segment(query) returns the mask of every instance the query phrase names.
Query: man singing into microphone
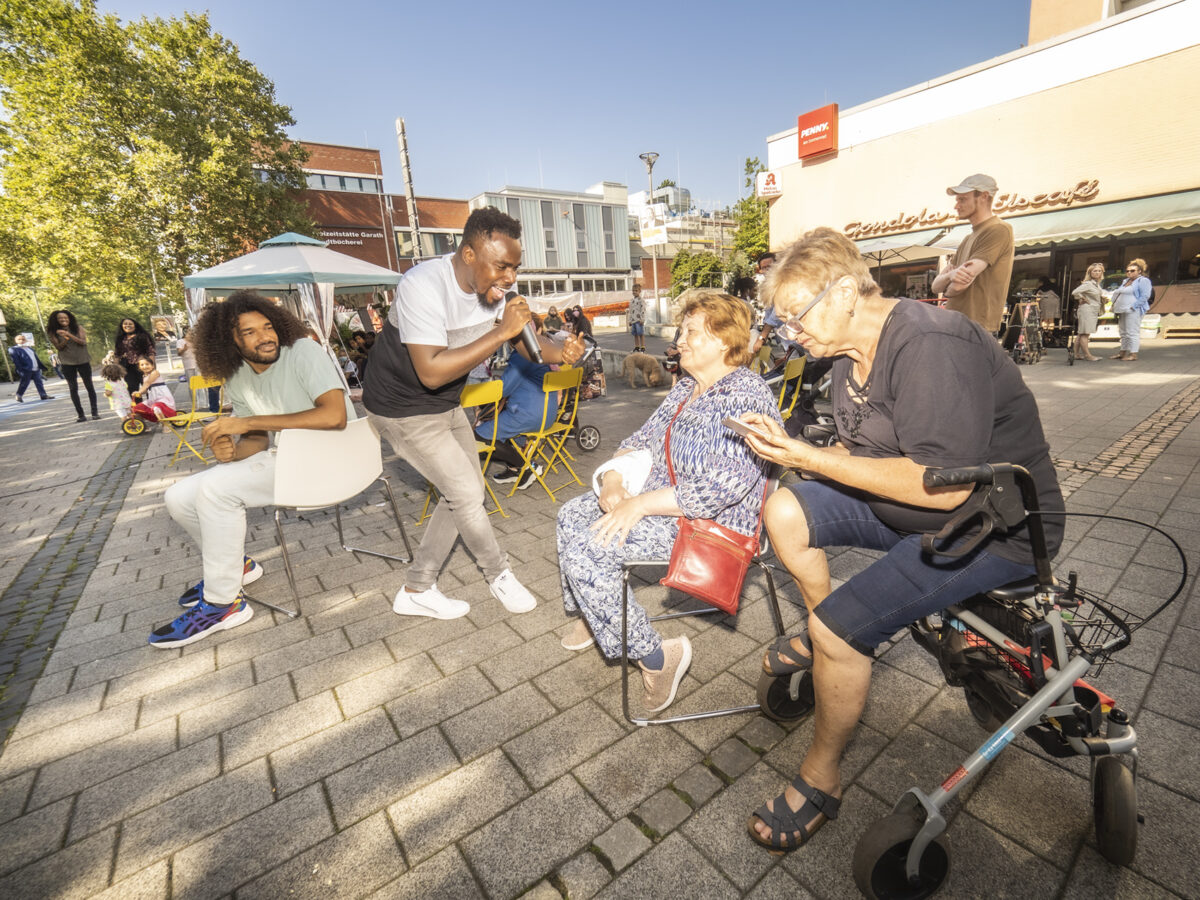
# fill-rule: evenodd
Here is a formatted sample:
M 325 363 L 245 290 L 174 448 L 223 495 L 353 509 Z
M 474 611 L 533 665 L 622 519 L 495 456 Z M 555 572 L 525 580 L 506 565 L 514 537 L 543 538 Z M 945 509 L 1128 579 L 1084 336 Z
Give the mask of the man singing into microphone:
M 511 613 L 530 612 L 537 600 L 514 576 L 493 532 L 483 505 L 485 489 L 471 426 L 458 401 L 470 370 L 493 354 L 504 342 L 517 340 L 532 317 L 524 298 L 504 299 L 514 284 L 521 261 L 520 222 L 491 207 L 476 210 L 468 217 L 460 247 L 452 254 L 424 262 L 405 273 L 383 330 L 373 348 L 362 397 L 371 423 L 396 451 L 437 489 L 441 497 L 392 607 L 397 614 L 452 619 L 467 614 L 469 603 L 448 597 L 437 589 L 436 578 L 460 535 L 485 575 L 492 593 Z M 583 342 L 577 336 L 561 346 L 540 338 L 540 349 L 546 362 L 572 364 L 583 354 Z M 528 351 L 517 341 L 516 351 L 528 357 Z

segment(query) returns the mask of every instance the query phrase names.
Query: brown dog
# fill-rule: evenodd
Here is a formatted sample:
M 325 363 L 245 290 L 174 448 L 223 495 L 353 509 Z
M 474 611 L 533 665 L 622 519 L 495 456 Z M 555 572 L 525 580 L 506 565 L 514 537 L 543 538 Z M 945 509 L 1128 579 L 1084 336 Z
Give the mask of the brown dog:
M 636 388 L 636 374 L 640 372 L 647 387 L 657 387 L 664 383 L 665 377 L 657 359 L 644 353 L 636 352 L 626 356 L 623 363 L 622 375 L 626 377 L 630 388 Z

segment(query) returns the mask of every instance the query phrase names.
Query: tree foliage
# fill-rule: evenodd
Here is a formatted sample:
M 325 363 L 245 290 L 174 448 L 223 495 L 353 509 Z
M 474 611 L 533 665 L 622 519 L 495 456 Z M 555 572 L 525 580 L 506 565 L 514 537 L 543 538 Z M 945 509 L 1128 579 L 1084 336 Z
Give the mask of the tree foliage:
M 676 182 L 671 179 L 667 178 L 662 180 L 658 186 L 658 189 L 677 186 Z
M 749 194 L 736 204 L 733 211 L 733 218 L 739 223 L 733 239 L 734 249 L 742 252 L 751 260 L 755 262 L 769 251 L 768 205 L 766 200 L 758 197 L 754 193 L 755 177 L 758 173 L 766 170 L 758 158 L 746 158 L 744 171 L 745 177 L 744 186 L 749 189 Z
M 42 286 L 43 312 L 57 305 L 87 306 L 104 321 L 91 321 L 92 332 L 113 326 L 118 315 L 143 313 L 153 302 L 156 284 L 166 304 L 182 296 L 182 276 L 242 253 L 281 230 L 315 231 L 296 193 L 303 188 L 303 150 L 286 138 L 285 127 L 294 124 L 288 108 L 276 102 L 273 85 L 223 37 L 212 32 L 206 15 L 185 14 L 181 19 L 145 18 L 127 23 L 97 12 L 94 0 L 4 0 L 0 5 L 0 244 L 0 300 L 15 322 L 28 312 L 28 286 Z
M 722 288 L 724 280 L 724 269 L 720 257 L 714 253 L 707 251 L 692 253 L 682 248 L 676 255 L 671 264 L 672 281 L 670 291 L 670 297 L 676 297 L 690 287 L 705 287 Z

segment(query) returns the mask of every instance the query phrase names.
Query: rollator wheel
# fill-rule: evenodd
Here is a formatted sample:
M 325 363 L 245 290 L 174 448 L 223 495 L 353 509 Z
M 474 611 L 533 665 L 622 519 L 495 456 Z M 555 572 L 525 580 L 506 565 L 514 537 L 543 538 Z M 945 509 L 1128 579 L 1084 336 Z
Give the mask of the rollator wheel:
M 905 875 L 907 854 L 912 841 L 923 825 L 923 820 L 912 813 L 895 813 L 877 821 L 866 830 L 859 840 L 855 850 L 852 867 L 856 885 L 865 897 L 875 900 L 916 900 L 930 896 L 937 891 L 949 873 L 949 853 L 941 838 L 935 838 L 926 849 L 920 861 L 918 878 L 915 883 L 910 883 Z
M 810 712 L 815 704 L 811 672 L 807 671 L 802 674 L 797 698 L 793 700 L 790 694 L 791 675 L 774 676 L 764 672 L 760 673 L 757 689 L 757 699 L 763 713 L 773 720 L 784 722 L 794 721 L 804 717 Z
M 964 687 L 964 694 L 968 708 L 976 722 L 986 731 L 994 732 L 1000 728 L 1004 721 L 996 716 L 982 696 L 970 687 Z
M 1132 771 L 1115 757 L 1107 756 L 1098 760 L 1093 785 L 1094 823 L 1098 847 L 1104 858 L 1117 865 L 1126 866 L 1132 862 L 1136 853 L 1138 833 L 1137 800 L 1136 787 Z
M 142 420 L 135 418 L 131 418 L 122 422 L 122 431 L 128 435 L 135 436 L 142 434 L 146 429 L 146 425 Z
M 594 450 L 599 446 L 601 438 L 600 432 L 597 427 L 590 425 L 580 426 L 576 434 L 576 441 L 579 447 L 585 451 L 590 451 Z
M 1073 366 L 1075 361 L 1075 350 L 1073 345 L 1069 344 L 1068 347 L 1068 355 L 1067 360 L 1069 366 Z

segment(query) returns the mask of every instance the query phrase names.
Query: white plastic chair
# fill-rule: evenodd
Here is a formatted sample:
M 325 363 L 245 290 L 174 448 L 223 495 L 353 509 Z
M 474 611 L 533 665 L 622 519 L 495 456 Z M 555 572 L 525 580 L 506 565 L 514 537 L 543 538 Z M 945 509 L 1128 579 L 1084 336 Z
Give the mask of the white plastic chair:
M 406 563 L 412 561 L 412 550 L 387 476 L 382 474 L 382 456 L 379 438 L 366 418 L 349 421 L 342 431 L 295 429 L 287 429 L 280 432 L 277 445 L 274 489 L 276 530 L 291 589 L 298 602 L 299 598 L 282 527 L 282 513 L 285 508 L 300 511 L 334 507 L 339 542 L 345 551 L 371 555 Z M 408 555 L 401 557 L 363 548 L 350 546 L 345 541 L 339 506 L 361 493 L 377 480 L 382 482 Z

